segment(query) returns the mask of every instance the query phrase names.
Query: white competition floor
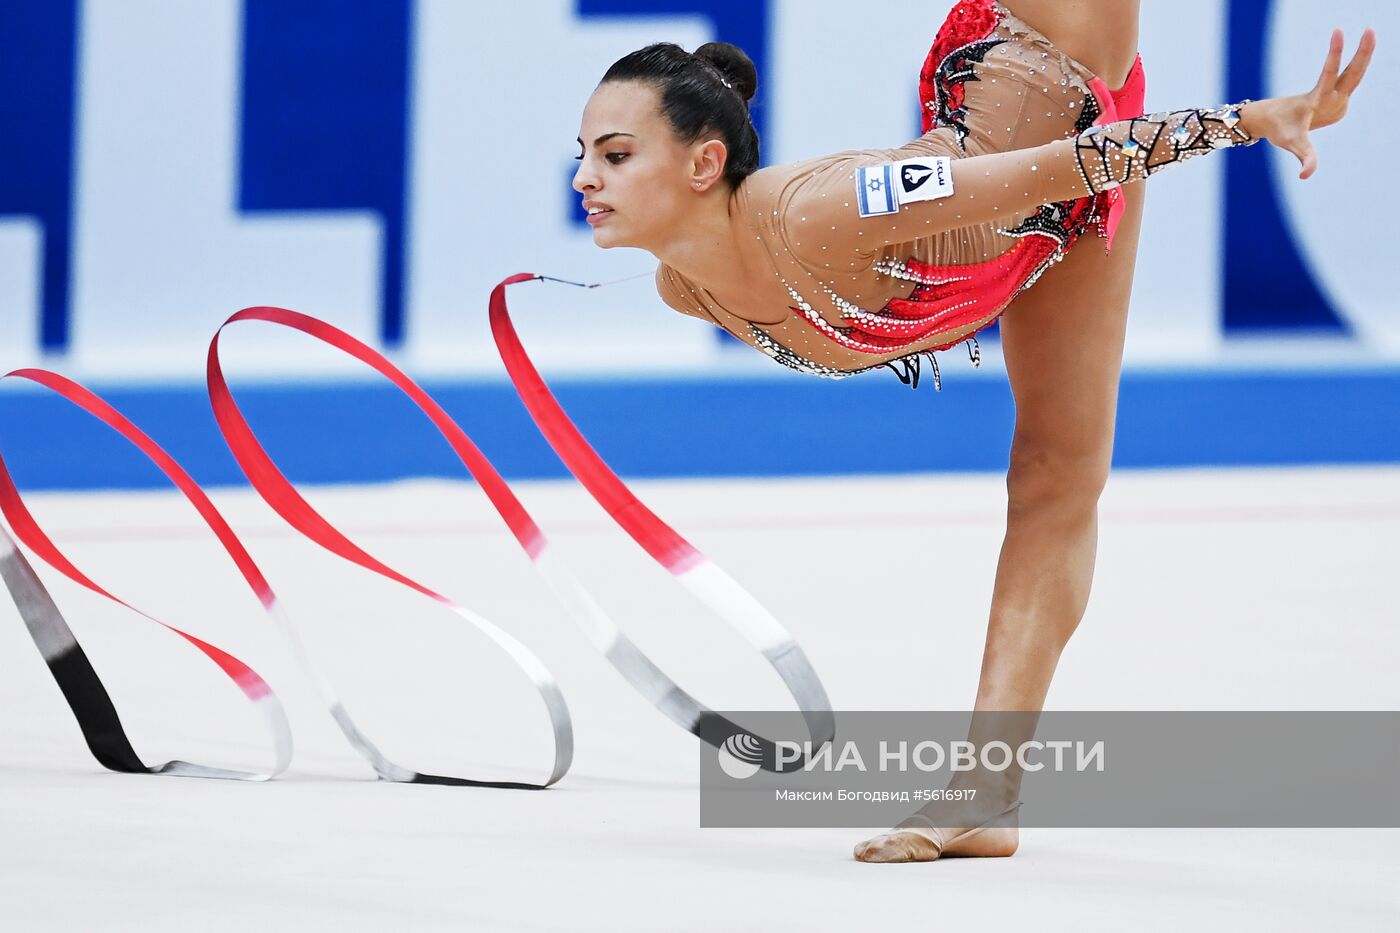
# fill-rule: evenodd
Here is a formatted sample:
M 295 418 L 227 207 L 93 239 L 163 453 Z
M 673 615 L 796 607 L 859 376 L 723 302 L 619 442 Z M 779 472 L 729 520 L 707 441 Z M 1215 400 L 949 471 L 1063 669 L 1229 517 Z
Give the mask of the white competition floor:
M 269 679 L 289 709 L 298 750 L 290 773 L 265 785 L 104 773 L 88 755 L 70 715 L 8 599 L 0 603 L 0 921 L 5 930 L 588 930 L 1007 929 L 1383 930 L 1400 925 L 1400 830 L 1025 830 L 1015 858 L 889 866 L 853 862 L 859 829 L 723 830 L 698 828 L 697 743 L 637 697 L 554 604 L 475 486 L 419 481 L 387 487 L 310 490 L 310 499 L 371 553 L 492 618 L 528 643 L 558 676 L 573 713 L 578 751 L 572 773 L 546 793 L 379 784 L 344 743 L 231 564 L 177 494 L 32 495 L 34 512 L 80 567 L 129 601 L 242 657 Z M 1060 709 L 1399 709 L 1400 467 L 1115 473 L 1103 500 L 1097 579 L 1086 619 L 1063 657 L 1047 706 Z M 967 708 L 972 701 L 1004 511 L 1002 478 L 982 476 L 636 483 L 642 499 L 756 594 L 798 636 L 840 709 Z M 327 555 L 289 530 L 248 491 L 214 492 L 368 733 L 393 757 L 412 768 L 485 777 L 542 778 L 550 755 L 542 715 L 529 687 L 480 636 L 433 603 Z M 565 483 L 517 485 L 540 524 L 639 643 L 705 701 L 722 710 L 788 706 L 780 684 L 763 663 L 643 556 L 580 490 Z M 180 640 L 40 569 L 113 694 L 139 752 L 150 762 L 173 758 L 261 766 L 270 754 L 240 696 Z

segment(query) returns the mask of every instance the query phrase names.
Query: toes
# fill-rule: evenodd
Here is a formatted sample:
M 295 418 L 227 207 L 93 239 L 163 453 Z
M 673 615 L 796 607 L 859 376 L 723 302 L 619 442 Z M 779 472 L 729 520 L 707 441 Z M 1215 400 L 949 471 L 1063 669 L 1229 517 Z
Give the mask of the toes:
M 883 862 L 896 860 L 894 857 L 895 853 L 891 851 L 892 847 L 885 841 L 888 837 L 880 836 L 864 841 L 856 846 L 854 854 L 857 860 L 865 862 Z
M 857 860 L 867 862 L 890 861 L 890 848 L 885 841 L 889 837 L 881 835 L 861 842 L 855 847 L 854 856 Z
M 866 862 L 901 862 L 935 860 L 938 856 L 937 849 L 923 837 L 917 834 L 905 832 L 880 834 L 857 845 L 854 851 L 855 859 Z

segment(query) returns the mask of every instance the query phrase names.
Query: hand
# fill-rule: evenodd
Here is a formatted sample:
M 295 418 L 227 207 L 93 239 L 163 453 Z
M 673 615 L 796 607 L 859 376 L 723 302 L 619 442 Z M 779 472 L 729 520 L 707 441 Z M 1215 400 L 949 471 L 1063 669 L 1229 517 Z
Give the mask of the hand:
M 1316 86 L 1307 94 L 1269 99 L 1245 105 L 1242 115 L 1246 131 L 1294 154 L 1301 162 L 1300 179 L 1307 179 L 1316 171 L 1317 157 L 1308 133 L 1312 130 L 1338 123 L 1345 115 L 1351 94 L 1359 84 L 1366 71 L 1376 45 L 1374 29 L 1366 28 L 1354 56 L 1344 72 L 1339 75 L 1343 44 L 1342 29 L 1334 29 L 1324 67 Z

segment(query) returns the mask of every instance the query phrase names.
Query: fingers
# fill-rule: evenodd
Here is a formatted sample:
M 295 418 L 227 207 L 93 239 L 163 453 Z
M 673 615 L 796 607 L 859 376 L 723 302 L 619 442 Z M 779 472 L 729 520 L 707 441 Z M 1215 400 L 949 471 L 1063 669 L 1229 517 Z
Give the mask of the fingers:
M 1349 96 L 1359 84 L 1369 65 L 1376 45 L 1375 32 L 1373 28 L 1367 28 L 1364 32 L 1355 55 L 1337 81 L 1336 90 Z
M 1317 169 L 1317 157 L 1315 149 L 1308 138 L 1304 137 L 1301 141 L 1291 146 L 1290 150 L 1299 158 L 1301 165 L 1300 180 L 1307 180 Z
M 1325 92 L 1335 84 L 1340 67 L 1342 51 L 1344 42 L 1341 28 L 1336 28 L 1332 32 L 1329 44 L 1329 49 L 1322 72 L 1315 89 Z

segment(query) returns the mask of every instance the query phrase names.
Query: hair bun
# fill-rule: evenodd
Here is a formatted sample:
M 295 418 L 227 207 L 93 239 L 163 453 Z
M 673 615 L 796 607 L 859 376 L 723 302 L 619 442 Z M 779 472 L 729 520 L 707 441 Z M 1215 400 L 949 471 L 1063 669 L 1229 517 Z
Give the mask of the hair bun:
M 732 44 L 723 42 L 709 42 L 700 47 L 692 54 L 714 66 L 740 96 L 747 102 L 751 100 L 755 94 L 757 86 L 757 71 L 752 61 L 742 49 Z

